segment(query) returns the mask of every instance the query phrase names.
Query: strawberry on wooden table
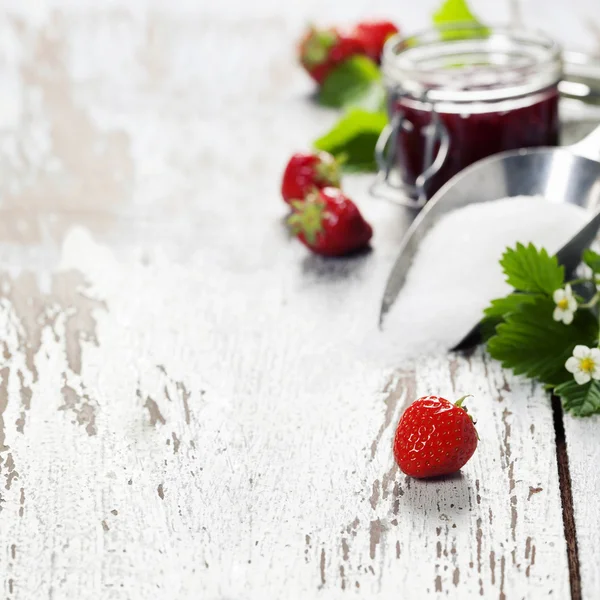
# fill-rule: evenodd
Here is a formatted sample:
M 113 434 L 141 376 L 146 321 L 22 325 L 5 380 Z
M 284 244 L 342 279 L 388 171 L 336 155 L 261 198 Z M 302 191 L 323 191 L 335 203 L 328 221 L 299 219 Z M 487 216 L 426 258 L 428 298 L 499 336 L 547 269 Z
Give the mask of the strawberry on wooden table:
M 337 188 L 327 187 L 309 194 L 304 201 L 293 201 L 294 214 L 287 219 L 291 229 L 306 246 L 316 253 L 326 256 L 342 256 L 367 247 L 372 235 L 372 228 L 365 220 L 354 203 Z
M 282 179 L 281 192 L 284 200 L 288 203 L 294 200 L 301 200 L 316 188 L 320 189 L 326 187 L 340 187 L 340 165 L 333 156 L 326 152 L 318 152 L 316 153 L 297 153 L 292 156 L 287 165 Z
M 471 417 L 462 405 L 464 397 L 454 404 L 443 398 L 435 396 L 426 396 L 417 400 L 407 408 L 400 420 L 395 436 L 393 450 L 396 461 L 403 473 L 416 478 L 423 478 L 451 474 L 461 469 L 476 451 L 478 436 Z
M 380 63 L 383 49 L 385 42 L 393 35 L 397 34 L 399 30 L 397 26 L 389 21 L 381 20 L 375 20 L 371 21 L 365 21 L 356 25 L 352 33 L 361 42 L 365 49 L 368 56 L 374 61 Z
M 366 55 L 366 50 L 362 42 L 353 35 L 345 33 L 335 28 L 318 29 L 312 26 L 300 42 L 299 51 L 300 62 L 308 73 L 318 84 L 322 83 L 330 72 L 338 65 L 354 55 Z

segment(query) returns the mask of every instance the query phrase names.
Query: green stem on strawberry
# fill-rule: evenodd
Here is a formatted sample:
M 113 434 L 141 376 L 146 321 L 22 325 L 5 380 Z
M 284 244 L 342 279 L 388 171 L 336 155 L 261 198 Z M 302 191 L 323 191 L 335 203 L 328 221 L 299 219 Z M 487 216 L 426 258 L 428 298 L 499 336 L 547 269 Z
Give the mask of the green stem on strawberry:
M 341 187 L 341 162 L 323 152 L 323 156 L 330 157 L 326 160 L 322 159 L 320 163 L 315 166 L 315 170 L 320 187 L 326 186 Z
M 316 243 L 317 234 L 323 231 L 323 214 L 326 206 L 318 200 L 318 194 L 309 194 L 304 201 L 293 201 L 292 205 L 295 211 L 293 215 L 288 218 L 288 224 L 291 228 L 294 234 L 302 233 L 308 242 L 312 244 Z
M 469 414 L 468 409 L 464 404 L 465 399 L 469 397 L 473 397 L 473 395 L 469 394 L 467 394 L 457 400 L 454 404 L 457 407 L 463 410 L 468 416 L 473 424 L 474 426 L 477 422 L 473 419 L 472 415 Z M 480 440 L 477 430 L 476 429 L 477 439 Z
M 319 30 L 314 26 L 310 26 L 309 33 L 305 45 L 303 58 L 308 65 L 317 65 L 325 61 L 331 49 L 336 43 L 338 38 L 334 31 L 326 30 Z
M 467 394 L 457 400 L 454 404 L 457 407 L 461 408 L 467 412 L 468 412 L 466 407 L 463 407 L 463 404 L 466 398 L 471 397 L 473 396 L 471 394 Z

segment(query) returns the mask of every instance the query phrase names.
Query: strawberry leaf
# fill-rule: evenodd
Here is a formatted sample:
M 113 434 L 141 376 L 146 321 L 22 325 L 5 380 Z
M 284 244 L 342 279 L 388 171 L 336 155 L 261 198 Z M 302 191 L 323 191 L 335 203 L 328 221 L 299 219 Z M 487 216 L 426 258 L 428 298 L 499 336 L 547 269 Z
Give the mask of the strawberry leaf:
M 515 292 L 503 298 L 495 299 L 491 301 L 490 306 L 485 309 L 484 313 L 486 317 L 504 317 L 517 310 L 524 304 L 533 304 L 536 300 L 537 296 L 534 295 Z
M 374 157 L 375 146 L 379 136 L 387 123 L 387 116 L 385 112 L 371 112 L 361 109 L 356 108 L 348 110 L 331 130 L 314 142 L 314 148 L 328 152 L 338 159 L 344 157 L 343 167 L 345 171 L 373 171 L 377 169 Z
M 350 98 L 348 102 L 344 104 L 343 108 L 345 109 L 360 108 L 366 111 L 373 112 L 381 112 L 386 110 L 386 94 L 385 89 L 382 83 L 378 81 L 373 83 L 359 95 Z
M 487 341 L 495 334 L 497 326 L 504 321 L 507 316 L 517 310 L 524 304 L 530 304 L 535 302 L 537 296 L 532 294 L 527 294 L 515 292 L 505 297 L 492 300 L 490 304 L 484 311 L 484 316 L 480 323 L 480 330 L 483 341 Z
M 445 0 L 439 8 L 433 15 L 433 21 L 435 25 L 445 25 L 459 22 L 468 23 L 473 22 L 479 25 L 479 21 L 471 11 L 466 1 L 467 0 Z
M 518 243 L 515 249 L 507 249 L 503 255 L 500 262 L 506 276 L 507 283 L 518 290 L 524 292 L 543 293 L 551 296 L 554 291 L 563 286 L 564 280 L 564 268 L 558 264 L 556 256 L 549 256 L 545 249 L 537 250 L 533 244 L 525 245 Z
M 583 254 L 583 262 L 587 265 L 596 273 L 600 273 L 600 254 L 597 253 L 590 249 L 586 249 Z
M 372 97 L 377 95 L 379 104 L 376 108 L 381 106 L 384 93 L 379 68 L 373 61 L 364 56 L 354 56 L 337 66 L 325 79 L 320 89 L 318 99 L 321 105 L 337 108 L 361 105 L 367 101 L 372 107 L 373 103 Z
M 554 394 L 560 396 L 564 409 L 572 413 L 573 415 L 582 417 L 600 413 L 600 382 L 593 380 L 587 384 L 581 385 L 577 384 L 573 379 L 558 386 L 554 389 Z
M 565 362 L 572 354 L 574 347 L 578 344 L 593 346 L 597 343 L 598 327 L 594 315 L 588 310 L 577 310 L 573 323 L 568 326 L 553 320 L 554 302 L 548 298 L 539 295 L 533 303 L 524 303 L 516 310 L 506 316 L 505 322 L 498 325 L 494 336 L 489 339 L 487 346 L 490 355 L 501 362 L 503 367 L 511 369 L 517 374 L 522 374 L 550 385 L 557 385 L 569 380 L 572 376 L 565 370 Z
M 472 12 L 469 7 L 466 0 L 445 0 L 437 11 L 433 15 L 432 19 L 434 24 L 442 30 L 440 34 L 442 38 L 446 40 L 473 36 L 488 35 L 489 29 L 485 28 Z M 470 29 L 461 30 L 457 29 L 443 30 L 444 26 L 450 26 L 457 23 L 467 23 L 476 26 L 480 26 L 480 29 L 474 31 Z

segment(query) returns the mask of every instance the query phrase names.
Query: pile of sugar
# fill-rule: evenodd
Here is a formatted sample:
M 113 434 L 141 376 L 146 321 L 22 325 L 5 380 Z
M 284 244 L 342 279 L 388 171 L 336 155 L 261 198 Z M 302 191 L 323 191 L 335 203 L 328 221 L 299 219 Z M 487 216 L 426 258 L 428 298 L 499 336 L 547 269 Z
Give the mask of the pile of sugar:
M 499 260 L 506 248 L 520 242 L 546 248 L 551 253 L 556 252 L 589 218 L 585 210 L 574 205 L 550 203 L 541 196 L 517 196 L 469 206 L 452 212 L 443 217 L 424 238 L 413 261 L 404 286 L 386 318 L 383 333 L 377 343 L 380 351 L 385 350 L 387 357 L 397 359 L 452 348 L 480 319 L 484 309 L 492 299 L 506 294 L 511 289 L 505 282 Z

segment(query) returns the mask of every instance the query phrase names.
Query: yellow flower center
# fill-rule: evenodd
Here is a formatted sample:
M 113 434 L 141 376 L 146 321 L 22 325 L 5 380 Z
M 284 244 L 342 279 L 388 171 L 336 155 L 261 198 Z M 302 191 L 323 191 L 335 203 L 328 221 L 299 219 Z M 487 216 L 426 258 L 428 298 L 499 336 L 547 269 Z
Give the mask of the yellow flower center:
M 595 367 L 595 363 L 594 362 L 591 358 L 588 357 L 581 360 L 580 365 L 581 370 L 590 374 L 592 373 Z
M 562 309 L 560 310 L 565 310 L 567 309 L 569 305 L 568 300 L 567 298 L 562 298 L 557 304 L 558 308 Z

